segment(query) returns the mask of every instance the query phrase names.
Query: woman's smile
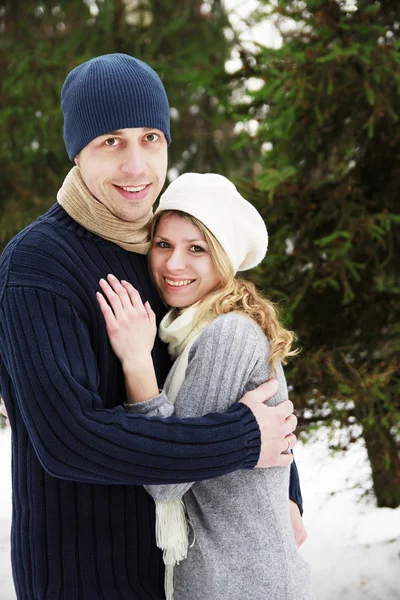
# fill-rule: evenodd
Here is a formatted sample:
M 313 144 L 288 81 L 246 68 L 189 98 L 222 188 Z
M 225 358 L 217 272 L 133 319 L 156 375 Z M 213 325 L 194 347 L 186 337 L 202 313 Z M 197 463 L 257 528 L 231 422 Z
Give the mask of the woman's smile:
M 175 280 L 164 276 L 164 279 L 167 285 L 171 287 L 177 288 L 181 288 L 185 287 L 186 288 L 196 280 L 194 279 L 185 279 Z
M 219 285 L 220 279 L 207 243 L 203 235 L 195 225 L 176 213 L 166 214 L 161 216 L 157 225 L 149 258 L 150 266 L 154 281 L 167 305 L 178 308 L 183 308 L 194 304 L 206 296 Z

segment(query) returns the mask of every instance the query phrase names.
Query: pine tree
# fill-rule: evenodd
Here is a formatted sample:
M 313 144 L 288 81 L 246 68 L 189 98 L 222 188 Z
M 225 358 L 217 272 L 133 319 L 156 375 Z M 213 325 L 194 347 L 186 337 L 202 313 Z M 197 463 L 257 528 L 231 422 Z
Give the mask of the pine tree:
M 230 53 L 230 45 L 222 31 L 229 25 L 220 1 L 214 0 L 205 6 L 201 0 L 188 3 L 184 0 L 102 0 L 0 0 L 0 74 L 1 79 L 0 112 L 2 135 L 0 142 L 0 251 L 12 236 L 53 204 L 58 189 L 71 164 L 66 155 L 62 137 L 62 115 L 60 105 L 60 90 L 66 74 L 79 63 L 101 54 L 119 52 L 130 54 L 149 63 L 160 75 L 166 88 L 172 109 L 172 143 L 169 150 L 169 165 L 181 172 L 189 170 L 206 171 L 224 171 L 227 158 L 225 150 L 230 126 L 225 124 L 219 96 L 220 84 L 225 75 L 224 64 Z
M 273 49 L 259 45 L 255 52 L 240 46 L 243 68 L 234 75 L 237 85 L 255 77 L 260 83 L 257 92 L 248 92 L 252 102 L 235 106 L 236 119 L 259 121 L 257 136 L 244 136 L 241 142 L 252 162 L 242 171 L 242 187 L 264 215 L 272 239 L 265 264 L 254 276 L 270 296 L 283 303 L 288 322 L 298 334 L 303 350 L 302 358 L 291 362 L 289 377 L 294 387 L 292 396 L 303 413 L 303 422 L 327 422 L 347 428 L 351 440 L 360 434 L 364 437 L 372 470 L 373 486 L 378 506 L 397 507 L 400 503 L 400 466 L 398 441 L 400 417 L 400 305 L 399 233 L 400 179 L 400 4 L 393 0 L 358 0 L 352 3 L 338 0 L 278 0 L 261 2 L 257 20 L 273 19 L 282 33 L 282 47 Z

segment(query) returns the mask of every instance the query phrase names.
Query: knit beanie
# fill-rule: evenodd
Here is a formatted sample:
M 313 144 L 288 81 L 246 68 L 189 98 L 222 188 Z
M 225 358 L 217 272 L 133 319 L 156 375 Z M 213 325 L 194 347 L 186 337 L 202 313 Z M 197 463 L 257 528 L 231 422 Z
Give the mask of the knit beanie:
M 172 182 L 161 196 L 156 215 L 166 210 L 179 210 L 195 217 L 209 229 L 224 249 L 234 268 L 234 272 L 248 270 L 259 264 L 263 259 L 266 253 L 268 245 L 268 236 L 265 224 L 261 216 L 251 203 L 240 195 L 233 183 L 223 176 L 210 173 L 205 174 L 187 173 L 180 176 Z
M 161 130 L 170 144 L 170 119 L 168 99 L 162 83 L 156 72 L 146 63 L 125 54 L 106 54 L 92 59 L 78 66 L 69 73 L 63 85 L 61 93 L 61 104 L 64 116 L 64 139 L 68 155 L 71 160 L 91 141 L 97 137 L 119 129 L 148 127 Z

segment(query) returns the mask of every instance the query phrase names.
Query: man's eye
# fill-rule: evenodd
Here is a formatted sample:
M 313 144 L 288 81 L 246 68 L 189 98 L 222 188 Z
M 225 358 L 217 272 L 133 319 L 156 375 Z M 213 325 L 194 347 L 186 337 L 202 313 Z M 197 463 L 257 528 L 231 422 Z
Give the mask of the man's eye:
M 192 245 L 190 248 L 192 252 L 197 253 L 203 252 L 206 250 L 200 246 L 196 245 Z
M 150 133 L 146 135 L 146 141 L 150 142 L 154 142 L 158 140 L 160 136 L 158 134 L 154 133 Z
M 104 141 L 105 145 L 110 146 L 114 146 L 118 145 L 119 142 L 117 138 L 109 138 Z

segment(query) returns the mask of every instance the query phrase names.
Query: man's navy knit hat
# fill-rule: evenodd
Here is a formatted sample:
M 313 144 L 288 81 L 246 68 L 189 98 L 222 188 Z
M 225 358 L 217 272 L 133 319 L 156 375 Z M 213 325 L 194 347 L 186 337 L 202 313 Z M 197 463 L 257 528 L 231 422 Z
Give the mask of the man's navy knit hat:
M 163 85 L 157 73 L 147 64 L 133 57 L 123 54 L 108 54 L 91 59 L 72 70 L 67 77 L 62 88 L 61 103 L 64 116 L 64 139 L 68 155 L 71 160 L 91 141 L 101 135 L 121 129 L 146 127 L 160 129 L 170 144 L 170 117 L 168 99 Z

